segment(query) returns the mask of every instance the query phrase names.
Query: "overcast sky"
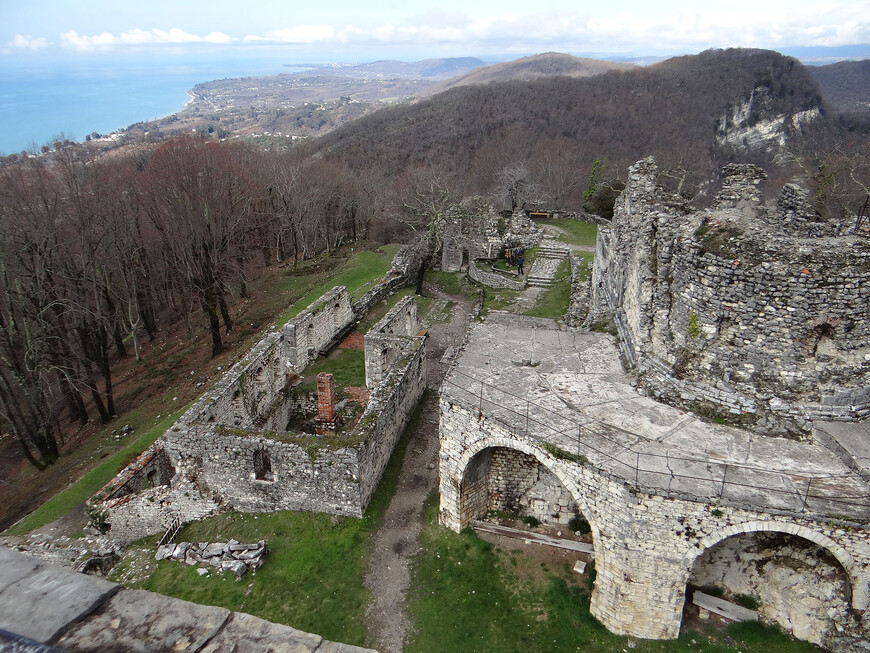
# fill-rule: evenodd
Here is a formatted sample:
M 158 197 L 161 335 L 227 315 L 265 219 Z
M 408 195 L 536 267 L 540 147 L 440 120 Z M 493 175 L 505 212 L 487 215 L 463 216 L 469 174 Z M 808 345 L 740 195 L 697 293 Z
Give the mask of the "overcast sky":
M 733 0 L 726 2 L 623 0 L 619 2 L 573 2 L 546 0 L 442 0 L 422 3 L 405 0 L 307 0 L 149 0 L 141 4 L 120 0 L 0 0 L 0 66 L 26 56 L 30 61 L 103 57 L 107 62 L 122 57 L 225 55 L 229 57 L 273 55 L 295 61 L 367 61 L 387 57 L 404 59 L 468 55 L 490 57 L 541 52 L 666 54 L 698 52 L 711 47 L 756 47 L 780 50 L 802 46 L 838 46 L 870 43 L 870 0 Z

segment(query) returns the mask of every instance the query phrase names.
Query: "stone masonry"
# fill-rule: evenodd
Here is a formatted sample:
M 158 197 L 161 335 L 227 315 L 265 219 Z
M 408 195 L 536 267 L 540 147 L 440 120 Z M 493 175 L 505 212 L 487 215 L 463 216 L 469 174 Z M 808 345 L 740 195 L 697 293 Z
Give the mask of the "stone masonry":
M 300 402 L 292 400 L 292 384 L 304 370 L 298 366 L 344 330 L 353 314 L 346 288 L 335 288 L 311 305 L 279 332 L 269 333 L 206 395 L 190 408 L 153 446 L 89 501 L 87 506 L 95 527 L 121 543 L 165 530 L 176 516 L 186 523 L 220 511 L 266 512 L 276 510 L 305 510 L 362 517 L 395 445 L 425 386 L 425 335 L 420 335 L 413 299 L 403 298 L 366 337 L 367 383 L 372 393 L 358 421 L 337 432 L 334 383 L 330 375 L 319 375 L 317 435 L 288 431 L 289 421 Z
M 828 646 L 834 640 L 845 643 L 867 640 L 870 629 L 870 486 L 834 453 L 819 444 L 749 434 L 737 428 L 707 423 L 692 415 L 639 394 L 622 368 L 611 336 L 559 329 L 550 321 L 491 313 L 486 321 L 472 326 L 468 341 L 442 387 L 440 426 L 440 522 L 457 531 L 491 510 L 508 509 L 542 516 L 553 524 L 581 515 L 590 523 L 597 574 L 590 611 L 615 633 L 657 639 L 679 635 L 688 584 L 701 577 L 716 558 L 703 557 L 721 542 L 739 542 L 742 534 L 782 534 L 819 548 L 829 555 L 848 587 L 846 606 L 823 616 Z M 824 580 L 810 570 L 808 578 L 823 585 Z
M 701 401 L 719 413 L 748 416 L 768 430 L 778 423 L 790 431 L 808 432 L 814 419 L 862 421 L 870 411 L 870 242 L 866 237 L 845 232 L 840 225 L 822 223 L 810 211 L 804 190 L 787 184 L 774 206 L 765 205 L 756 186 L 765 174 L 753 165 L 726 166 L 724 185 L 711 210 L 693 211 L 656 184 L 657 167 L 651 158 L 632 166 L 626 188 L 617 201 L 612 225 L 600 227 L 593 273 L 593 316 L 612 315 L 617 323 L 624 358 L 641 373 L 641 380 L 654 396 L 691 407 Z

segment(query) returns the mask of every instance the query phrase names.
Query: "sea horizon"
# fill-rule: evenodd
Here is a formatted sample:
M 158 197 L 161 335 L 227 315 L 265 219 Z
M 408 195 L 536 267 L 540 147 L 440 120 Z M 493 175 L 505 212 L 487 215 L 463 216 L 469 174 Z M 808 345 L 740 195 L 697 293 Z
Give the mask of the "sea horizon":
M 138 123 L 168 116 L 181 111 L 192 98 L 188 93 L 196 84 L 226 78 L 276 74 L 300 70 L 284 60 L 227 60 L 143 62 L 132 62 L 109 66 L 90 63 L 39 65 L 26 65 L 0 71 L 0 153 L 5 155 L 38 149 L 61 138 L 80 142 L 93 133 L 106 135 Z

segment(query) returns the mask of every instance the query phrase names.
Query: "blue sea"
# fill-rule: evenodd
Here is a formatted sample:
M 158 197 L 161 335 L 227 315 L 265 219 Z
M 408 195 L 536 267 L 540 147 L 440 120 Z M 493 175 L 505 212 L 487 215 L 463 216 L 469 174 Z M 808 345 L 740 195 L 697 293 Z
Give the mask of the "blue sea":
M 52 143 L 61 135 L 67 139 L 80 141 L 93 132 L 107 134 L 135 123 L 169 115 L 181 110 L 190 98 L 186 92 L 198 83 L 224 78 L 274 74 L 296 70 L 286 67 L 281 60 L 212 61 L 141 63 L 95 63 L 25 64 L 0 70 L 0 154 L 10 154 Z

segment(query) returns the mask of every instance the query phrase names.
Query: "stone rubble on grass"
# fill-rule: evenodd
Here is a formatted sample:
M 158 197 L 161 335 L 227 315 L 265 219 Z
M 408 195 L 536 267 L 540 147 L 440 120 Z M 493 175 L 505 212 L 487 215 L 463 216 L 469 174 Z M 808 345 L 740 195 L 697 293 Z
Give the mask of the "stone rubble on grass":
M 158 547 L 155 557 L 156 560 L 171 559 L 193 566 L 199 564 L 206 564 L 214 567 L 221 572 L 229 571 L 234 574 L 238 581 L 248 570 L 253 570 L 260 566 L 267 551 L 266 542 L 262 540 L 256 543 L 244 544 L 232 539 L 225 543 L 213 543 L 201 542 L 195 543 L 181 542 L 176 544 L 172 543 Z M 199 575 L 205 575 L 207 570 L 202 571 L 198 570 Z

